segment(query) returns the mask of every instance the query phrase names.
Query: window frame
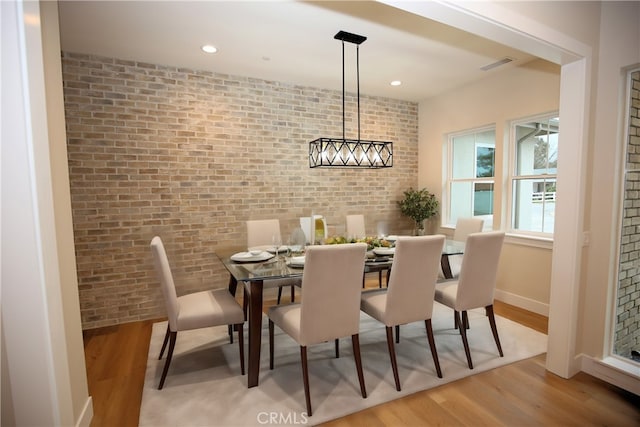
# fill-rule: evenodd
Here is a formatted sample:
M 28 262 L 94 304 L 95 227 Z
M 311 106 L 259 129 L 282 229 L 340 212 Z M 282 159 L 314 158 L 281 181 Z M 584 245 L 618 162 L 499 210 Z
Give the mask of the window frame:
M 444 140 L 446 157 L 443 170 L 443 192 L 442 215 L 441 226 L 444 228 L 451 228 L 455 227 L 455 222 L 451 218 L 452 187 L 454 183 L 462 183 L 466 182 L 471 183 L 471 212 L 475 211 L 475 199 L 474 197 L 476 184 L 484 184 L 488 183 L 492 184 L 494 193 L 496 189 L 496 155 L 497 143 L 496 132 L 497 128 L 495 124 L 491 124 L 461 131 L 446 134 Z M 493 131 L 494 137 L 494 142 L 493 146 L 485 142 L 474 142 L 474 161 L 472 174 L 473 176 L 469 178 L 453 178 L 454 169 L 453 165 L 454 159 L 454 139 L 466 136 L 483 133 L 488 131 Z M 477 172 L 478 168 L 477 161 L 478 148 L 482 147 L 493 148 L 493 177 L 479 177 Z M 493 196 L 492 201 L 492 212 L 490 221 L 485 220 L 484 229 L 492 228 L 493 220 L 495 213 L 494 207 L 495 199 Z M 476 217 L 485 218 L 489 215 L 479 215 Z
M 505 143 L 506 144 L 505 151 L 508 155 L 508 169 L 505 180 L 506 182 L 506 207 L 503 222 L 506 226 L 506 233 L 512 235 L 532 239 L 537 239 L 545 241 L 553 242 L 554 232 L 548 232 L 527 230 L 515 228 L 515 212 L 514 205 L 515 201 L 516 181 L 536 180 L 545 181 L 553 180 L 557 184 L 557 166 L 554 174 L 547 173 L 539 174 L 517 174 L 518 160 L 518 150 L 516 136 L 516 127 L 521 124 L 542 121 L 547 121 L 554 118 L 559 118 L 559 111 L 553 111 L 520 118 L 509 122 L 509 136 Z

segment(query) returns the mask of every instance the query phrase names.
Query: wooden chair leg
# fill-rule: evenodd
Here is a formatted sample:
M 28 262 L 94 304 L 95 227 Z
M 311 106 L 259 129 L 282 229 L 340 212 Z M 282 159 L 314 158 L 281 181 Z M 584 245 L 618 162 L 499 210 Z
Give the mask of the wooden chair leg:
M 245 375 L 245 368 L 244 345 L 244 335 L 243 330 L 244 324 L 236 324 L 235 326 L 238 332 L 238 339 L 239 351 L 241 371 L 241 375 Z
M 281 300 L 282 292 L 282 286 L 279 286 L 278 289 L 277 304 L 279 305 Z
M 233 335 L 233 325 L 228 325 L 228 332 L 229 336 L 230 344 L 233 344 L 234 340 Z
M 434 362 L 436 368 L 437 376 L 442 379 L 442 374 L 437 353 L 433 332 L 431 319 L 426 319 L 425 324 L 427 335 L 428 341 Z
M 493 305 L 490 305 L 486 307 L 485 308 L 488 316 L 492 331 L 500 356 L 503 357 L 503 353 L 498 335 L 493 308 Z
M 397 362 L 396 358 L 394 345 L 393 340 L 393 328 L 386 325 L 386 331 L 388 347 L 389 354 L 396 387 L 396 391 L 401 391 L 401 389 L 398 372 Z
M 274 323 L 270 318 L 268 323 L 269 335 L 269 367 L 271 371 L 274 367 Z
M 177 332 L 170 331 L 170 339 L 166 362 L 165 363 L 158 388 L 160 391 L 163 387 L 166 377 L 171 361 L 176 341 L 177 336 Z
M 396 325 L 395 327 L 396 343 L 399 343 L 400 339 L 400 325 Z
M 379 288 L 382 288 L 382 276 L 383 270 L 379 270 Z
M 295 302 L 295 286 L 293 285 L 291 285 L 291 299 L 290 299 L 292 303 Z
M 367 397 L 366 389 L 364 379 L 361 357 L 359 341 L 359 335 L 355 333 L 352 337 L 352 342 L 353 352 L 356 364 L 357 373 L 358 373 L 359 382 L 361 390 L 361 394 L 363 398 Z
M 305 394 L 305 398 L 307 410 L 307 415 L 312 417 L 312 411 L 310 398 L 309 383 L 308 367 L 307 360 L 307 350 L 305 346 L 300 346 L 301 355 L 301 359 L 303 375 L 304 388 Z
M 338 358 L 339 358 L 339 339 L 335 339 L 335 357 Z
M 462 325 L 462 321 L 460 317 L 460 313 L 456 311 L 455 313 L 456 319 L 456 323 L 460 326 L 459 329 L 462 338 L 469 369 L 473 369 L 472 359 L 471 358 L 470 351 L 466 334 L 466 330 Z
M 454 328 L 457 329 L 458 329 L 458 311 L 455 311 L 454 309 Z
M 464 326 L 465 329 L 469 329 L 469 324 L 468 313 L 465 309 L 465 311 L 462 311 L 462 322 Z
M 167 324 L 167 328 L 162 346 L 159 356 L 158 360 L 161 360 L 167 344 L 169 339 L 170 333 L 170 327 L 168 322 Z

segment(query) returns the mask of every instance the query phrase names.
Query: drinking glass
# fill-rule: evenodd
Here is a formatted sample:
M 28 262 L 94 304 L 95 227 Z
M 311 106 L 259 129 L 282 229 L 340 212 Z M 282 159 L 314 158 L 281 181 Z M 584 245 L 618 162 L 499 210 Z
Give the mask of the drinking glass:
M 274 251 L 276 256 L 276 258 L 278 258 L 280 246 L 282 245 L 282 240 L 280 235 L 278 234 L 273 234 L 272 237 L 272 243 L 274 247 Z

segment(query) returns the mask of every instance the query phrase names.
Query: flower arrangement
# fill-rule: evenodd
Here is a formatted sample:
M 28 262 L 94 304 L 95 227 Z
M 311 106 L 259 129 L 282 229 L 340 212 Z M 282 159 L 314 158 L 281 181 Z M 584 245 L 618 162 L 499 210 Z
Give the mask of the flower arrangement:
M 434 194 L 430 193 L 426 188 L 420 190 L 416 190 L 410 188 L 404 192 L 404 198 L 397 202 L 401 212 L 405 216 L 407 216 L 414 220 L 417 233 L 422 234 L 424 227 L 424 220 L 434 216 L 438 213 L 439 203 Z
M 369 237 L 354 239 L 349 239 L 343 236 L 332 236 L 325 239 L 324 244 L 334 244 L 357 243 L 367 243 L 367 250 L 372 250 L 377 247 L 393 247 L 393 242 L 388 241 L 384 239 L 376 237 Z

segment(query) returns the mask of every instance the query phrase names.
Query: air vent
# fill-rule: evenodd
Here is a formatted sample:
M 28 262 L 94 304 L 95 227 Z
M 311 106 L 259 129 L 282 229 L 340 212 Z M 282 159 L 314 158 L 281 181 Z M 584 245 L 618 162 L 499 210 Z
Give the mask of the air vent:
M 509 57 L 504 57 L 504 58 L 493 63 L 481 67 L 481 70 L 486 71 L 490 70 L 508 63 L 512 62 L 514 59 Z

